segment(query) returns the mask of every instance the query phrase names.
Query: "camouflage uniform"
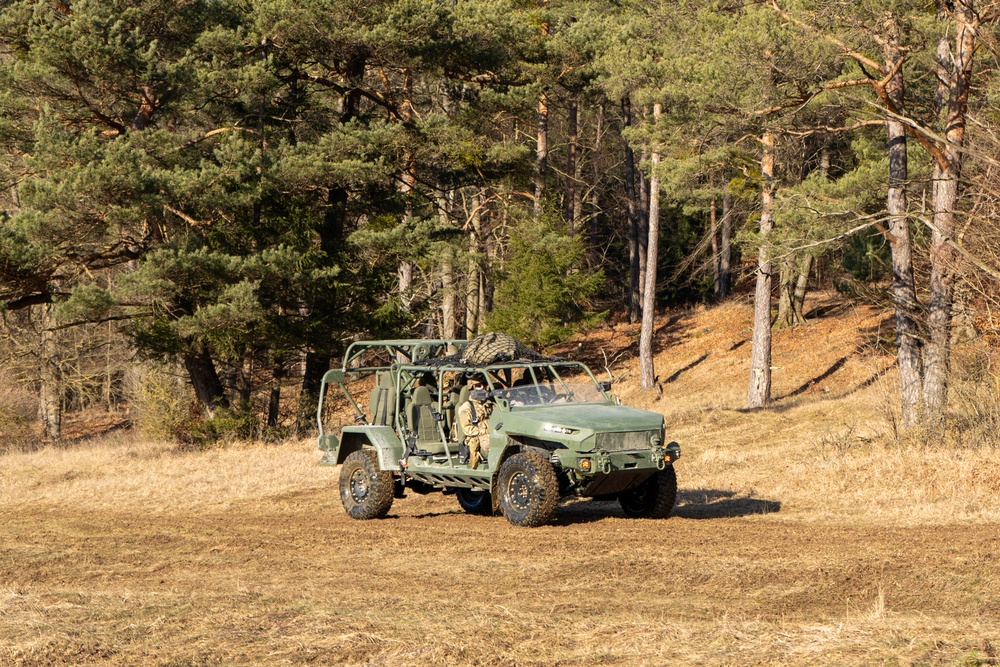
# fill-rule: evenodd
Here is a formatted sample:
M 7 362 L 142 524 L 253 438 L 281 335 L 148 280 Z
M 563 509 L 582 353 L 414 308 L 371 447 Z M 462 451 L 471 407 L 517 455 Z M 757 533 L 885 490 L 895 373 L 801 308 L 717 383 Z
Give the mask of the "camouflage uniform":
M 458 419 L 465 437 L 465 442 L 470 451 L 469 464 L 470 469 L 476 468 L 481 457 L 480 452 L 485 456 L 489 453 L 489 428 L 488 421 L 494 405 L 490 402 L 481 402 L 470 399 L 458 408 Z M 472 415 L 475 414 L 475 421 Z

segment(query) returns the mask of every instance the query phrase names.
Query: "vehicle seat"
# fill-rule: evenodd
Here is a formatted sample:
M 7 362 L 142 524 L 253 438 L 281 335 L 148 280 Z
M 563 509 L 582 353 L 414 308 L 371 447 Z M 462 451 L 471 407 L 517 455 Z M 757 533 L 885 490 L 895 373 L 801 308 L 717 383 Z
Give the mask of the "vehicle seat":
M 432 411 L 434 404 L 433 396 L 427 386 L 419 386 L 414 389 L 410 406 L 409 422 L 411 432 L 416 434 L 417 440 L 417 447 L 433 453 L 443 451 L 438 426 Z
M 371 416 L 371 424 L 376 425 L 392 425 L 395 409 L 395 397 L 391 377 L 389 371 L 377 371 L 376 376 L 376 383 L 371 393 L 369 405 Z

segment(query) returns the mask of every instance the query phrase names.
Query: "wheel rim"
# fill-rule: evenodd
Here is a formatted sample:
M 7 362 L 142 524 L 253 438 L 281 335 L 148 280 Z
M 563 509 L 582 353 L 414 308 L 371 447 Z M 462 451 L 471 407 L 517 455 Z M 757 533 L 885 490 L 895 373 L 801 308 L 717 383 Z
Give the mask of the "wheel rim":
M 623 504 L 633 511 L 641 512 L 650 508 L 653 504 L 655 500 L 654 487 L 648 483 L 644 484 L 622 496 Z
M 531 486 L 529 478 L 522 471 L 517 471 L 510 477 L 507 487 L 507 494 L 510 505 L 515 509 L 519 511 L 523 511 L 529 508 L 531 496 Z
M 368 496 L 369 490 L 369 481 L 363 469 L 357 469 L 351 476 L 349 482 L 349 491 L 352 498 L 355 502 L 360 503 Z

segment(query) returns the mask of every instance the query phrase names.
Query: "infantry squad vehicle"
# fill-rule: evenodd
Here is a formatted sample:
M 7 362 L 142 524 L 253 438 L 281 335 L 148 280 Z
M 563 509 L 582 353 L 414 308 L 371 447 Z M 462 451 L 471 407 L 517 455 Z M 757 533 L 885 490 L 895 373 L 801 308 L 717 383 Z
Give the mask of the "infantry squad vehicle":
M 679 444 L 667 441 L 662 415 L 622 405 L 607 382 L 598 381 L 584 363 L 543 357 L 503 334 L 486 334 L 474 340 L 390 340 L 353 343 L 348 347 L 342 367 L 324 374 L 318 414 L 323 465 L 342 465 L 339 480 L 341 501 L 348 515 L 358 520 L 385 517 L 395 498 L 404 497 L 405 491 L 454 493 L 464 511 L 474 514 L 501 514 L 515 526 L 538 526 L 551 520 L 561 498 L 576 497 L 618 501 L 627 517 L 667 518 L 676 498 L 676 479 L 673 464 L 680 455 Z M 493 408 L 489 416 L 489 452 L 475 470 L 468 465 L 458 410 L 469 397 L 469 380 L 485 381 Z M 326 392 L 335 385 L 343 391 L 354 413 L 354 423 L 343 427 L 338 437 L 324 421 L 324 405 L 332 402 Z M 366 386 L 367 400 L 363 406 L 351 392 L 350 387 Z M 367 385 L 357 379 L 371 377 Z

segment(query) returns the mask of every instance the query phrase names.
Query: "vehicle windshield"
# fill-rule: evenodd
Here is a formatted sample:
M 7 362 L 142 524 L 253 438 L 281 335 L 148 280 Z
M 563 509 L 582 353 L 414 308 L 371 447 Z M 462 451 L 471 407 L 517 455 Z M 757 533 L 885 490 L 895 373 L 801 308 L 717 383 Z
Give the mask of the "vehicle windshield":
M 547 405 L 574 403 L 598 403 L 608 401 L 593 383 L 573 382 L 568 382 L 557 386 L 550 384 L 536 384 L 519 386 L 495 391 L 495 396 L 507 399 L 510 407 Z
M 514 371 L 511 375 L 520 377 L 512 382 L 510 387 L 494 387 L 494 395 L 498 398 L 506 399 L 511 408 L 530 406 L 593 403 L 603 403 L 609 401 L 590 376 L 580 367 L 558 367 L 549 366 L 525 368 Z

